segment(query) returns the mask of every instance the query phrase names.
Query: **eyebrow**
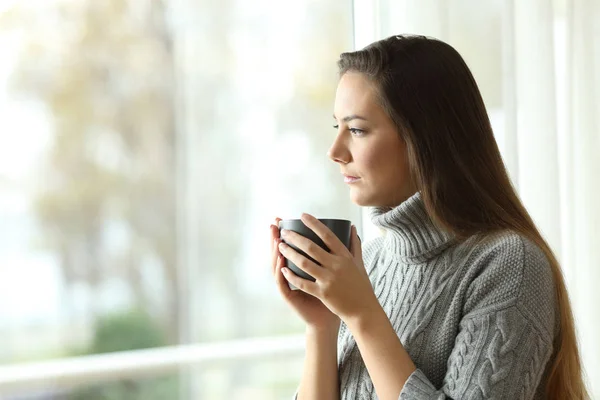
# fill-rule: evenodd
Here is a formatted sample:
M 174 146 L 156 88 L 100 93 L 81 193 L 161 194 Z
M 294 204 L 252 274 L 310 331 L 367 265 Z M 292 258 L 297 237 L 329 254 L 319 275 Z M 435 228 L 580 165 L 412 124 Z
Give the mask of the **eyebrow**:
M 343 118 L 342 121 L 347 123 L 355 119 L 359 119 L 362 120 L 367 121 L 367 119 L 361 116 L 354 114 L 352 115 L 350 115 Z M 337 119 L 334 113 L 333 118 L 337 120 Z

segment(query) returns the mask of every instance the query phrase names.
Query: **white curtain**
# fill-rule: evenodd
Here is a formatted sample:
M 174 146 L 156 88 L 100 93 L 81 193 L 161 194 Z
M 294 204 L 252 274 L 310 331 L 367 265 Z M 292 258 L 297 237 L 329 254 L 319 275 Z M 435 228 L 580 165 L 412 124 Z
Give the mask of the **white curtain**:
M 385 0 L 371 2 L 372 13 L 358 12 L 368 7 L 366 1 L 355 0 L 356 45 L 358 49 L 370 41 L 400 33 L 415 33 L 433 36 L 451 43 L 465 58 L 481 88 L 503 156 L 513 180 L 525 205 L 561 261 L 573 305 L 583 361 L 592 398 L 600 398 L 600 229 L 600 114 L 600 0 L 494 0 L 482 2 L 478 0 Z M 367 239 L 378 233 L 369 223 L 367 215 L 362 216 Z
M 600 292 L 596 288 L 600 283 L 600 185 L 600 179 L 594 175 L 600 173 L 600 117 L 600 3 L 595 0 L 570 0 L 552 3 L 544 0 L 516 1 L 509 3 L 507 17 L 513 20 L 513 36 L 506 44 L 514 56 L 512 63 L 514 78 L 506 84 L 514 90 L 514 117 L 517 124 L 506 129 L 506 135 L 512 137 L 510 147 L 505 148 L 505 154 L 517 155 L 510 171 L 525 204 L 540 228 L 555 250 L 561 261 L 573 305 L 581 351 L 590 389 L 596 399 L 600 394 Z

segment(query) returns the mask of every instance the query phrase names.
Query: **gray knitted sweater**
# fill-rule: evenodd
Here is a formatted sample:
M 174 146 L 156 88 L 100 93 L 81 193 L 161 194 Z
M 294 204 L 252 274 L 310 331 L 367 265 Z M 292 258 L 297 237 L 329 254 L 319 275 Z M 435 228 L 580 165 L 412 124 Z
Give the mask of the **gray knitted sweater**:
M 371 208 L 371 221 L 383 231 L 385 235 L 363 244 L 363 258 L 375 293 L 403 345 L 418 369 L 407 380 L 399 399 L 435 400 L 450 399 L 541 399 L 548 367 L 553 354 L 553 340 L 558 330 L 558 311 L 551 268 L 543 252 L 530 241 L 512 232 L 495 233 L 480 240 L 474 237 L 458 244 L 449 234 L 435 227 L 425 210 L 421 197 L 419 192 L 395 208 Z M 354 338 L 346 325 L 341 323 L 338 339 L 338 361 L 341 399 L 377 399 L 377 395 Z

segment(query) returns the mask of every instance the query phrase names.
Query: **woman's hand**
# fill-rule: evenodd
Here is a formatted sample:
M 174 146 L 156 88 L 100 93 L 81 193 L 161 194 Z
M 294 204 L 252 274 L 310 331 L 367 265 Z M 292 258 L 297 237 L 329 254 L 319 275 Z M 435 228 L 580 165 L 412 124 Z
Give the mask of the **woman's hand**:
M 286 279 L 293 285 L 302 291 L 320 300 L 330 310 L 346 322 L 360 317 L 379 304 L 374 292 L 363 262 L 361 244 L 357 234 L 356 227 L 352 226 L 350 251 L 343 244 L 331 230 L 317 219 L 307 214 L 303 214 L 302 220 L 306 226 L 317 234 L 331 251 L 330 254 L 312 241 L 292 231 L 282 231 L 282 235 L 286 241 L 292 243 L 319 263 L 321 267 L 291 248 L 280 242 L 279 249 L 282 255 L 304 271 L 315 278 L 315 282 L 298 277 L 291 271 L 283 271 Z
M 282 219 L 276 218 L 275 225 L 270 225 L 271 235 L 271 262 L 272 272 L 275 278 L 280 294 L 285 300 L 307 324 L 307 328 L 317 331 L 321 331 L 338 332 L 340 320 L 338 316 L 333 313 L 317 298 L 300 290 L 291 290 L 288 285 L 286 280 L 282 274 L 281 270 L 285 265 L 285 260 L 279 251 L 278 245 L 282 242 L 279 236 L 279 222 Z

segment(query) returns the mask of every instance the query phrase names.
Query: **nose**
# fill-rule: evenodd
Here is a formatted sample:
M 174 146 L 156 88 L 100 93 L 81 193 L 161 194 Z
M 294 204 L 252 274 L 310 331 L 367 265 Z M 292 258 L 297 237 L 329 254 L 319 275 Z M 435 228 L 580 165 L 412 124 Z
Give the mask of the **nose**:
M 333 143 L 329 150 L 328 149 L 327 156 L 333 161 L 339 163 L 346 164 L 350 162 L 351 155 L 349 151 L 341 139 L 341 135 L 336 138 L 336 139 Z

